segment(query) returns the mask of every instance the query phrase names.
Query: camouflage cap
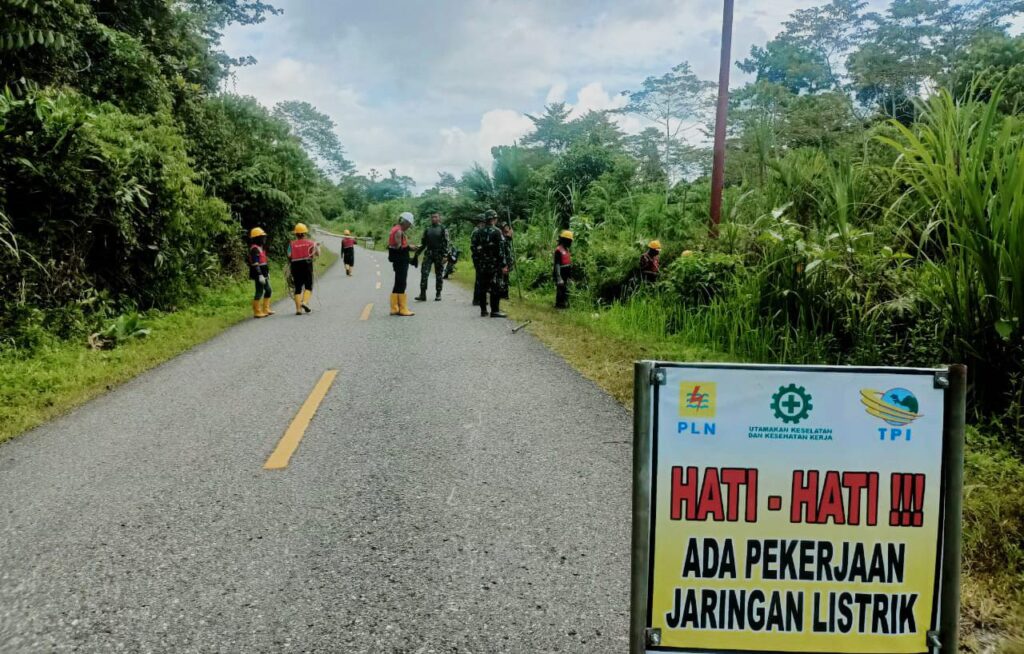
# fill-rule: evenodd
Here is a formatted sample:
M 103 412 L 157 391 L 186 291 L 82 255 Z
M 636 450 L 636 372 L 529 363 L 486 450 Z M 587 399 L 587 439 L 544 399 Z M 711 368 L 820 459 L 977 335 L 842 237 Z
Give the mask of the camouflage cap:
M 486 219 L 488 220 L 497 218 L 497 212 L 492 209 L 488 209 L 485 213 Z

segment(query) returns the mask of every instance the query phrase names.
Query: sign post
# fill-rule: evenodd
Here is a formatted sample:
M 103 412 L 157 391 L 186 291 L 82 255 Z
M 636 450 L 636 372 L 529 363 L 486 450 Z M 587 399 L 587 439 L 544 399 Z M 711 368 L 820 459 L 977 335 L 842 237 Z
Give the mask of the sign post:
M 635 369 L 634 474 L 630 653 L 669 652 L 825 652 L 919 654 L 956 650 L 960 555 L 960 510 L 965 402 L 965 368 L 919 369 L 770 366 L 638 362 Z

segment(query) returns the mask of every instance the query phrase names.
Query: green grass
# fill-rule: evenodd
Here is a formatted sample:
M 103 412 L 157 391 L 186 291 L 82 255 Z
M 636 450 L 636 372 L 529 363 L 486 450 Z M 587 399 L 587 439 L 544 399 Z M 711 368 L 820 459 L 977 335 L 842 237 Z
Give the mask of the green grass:
M 202 289 L 194 304 L 174 312 L 153 312 L 143 316 L 143 326 L 151 330 L 147 337 L 130 341 L 111 350 L 91 350 L 83 339 L 43 347 L 27 356 L 10 352 L 0 355 L 0 443 L 64 413 L 73 408 L 211 338 L 230 326 L 251 318 L 252 281 L 234 280 L 212 289 Z M 271 282 L 276 298 L 287 297 L 283 274 L 279 266 L 272 266 Z M 337 260 L 337 255 L 325 249 L 317 264 L 319 270 L 325 270 Z

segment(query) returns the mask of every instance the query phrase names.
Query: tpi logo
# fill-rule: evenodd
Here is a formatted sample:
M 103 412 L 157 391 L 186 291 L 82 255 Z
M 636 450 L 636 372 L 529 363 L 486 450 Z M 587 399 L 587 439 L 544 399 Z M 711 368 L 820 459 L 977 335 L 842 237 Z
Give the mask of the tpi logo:
M 902 388 L 893 388 L 883 392 L 871 389 L 864 389 L 860 391 L 861 402 L 864 406 L 867 413 L 886 422 L 890 427 L 878 427 L 880 441 L 912 441 L 912 429 L 908 426 L 916 420 L 921 417 L 919 402 L 915 395 L 909 390 Z
M 716 382 L 684 382 L 680 385 L 679 408 L 679 416 L 685 418 L 711 419 L 715 417 L 717 405 Z M 699 422 L 695 420 L 679 421 L 677 434 L 685 434 L 711 436 L 715 435 L 716 424 L 712 422 Z

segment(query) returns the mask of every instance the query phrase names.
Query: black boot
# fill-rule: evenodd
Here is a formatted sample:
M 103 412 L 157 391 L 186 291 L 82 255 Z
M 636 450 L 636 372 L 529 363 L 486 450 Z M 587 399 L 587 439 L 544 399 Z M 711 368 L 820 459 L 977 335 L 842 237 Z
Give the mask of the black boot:
M 439 291 L 437 291 L 435 297 L 435 301 L 441 301 L 441 292 Z
M 414 298 L 417 301 L 421 302 L 426 301 L 426 288 L 427 287 L 423 286 L 419 295 Z
M 483 317 L 487 317 L 489 315 L 486 302 L 482 299 L 480 304 L 481 314 L 479 314 Z
M 496 293 L 492 301 L 492 310 L 489 315 L 494 318 L 504 318 L 508 315 L 500 310 L 500 293 Z

